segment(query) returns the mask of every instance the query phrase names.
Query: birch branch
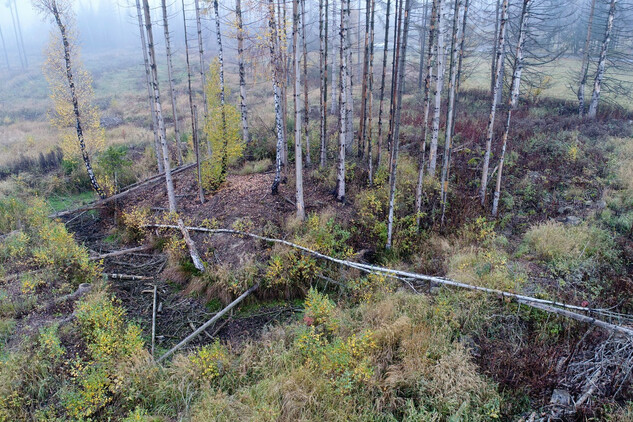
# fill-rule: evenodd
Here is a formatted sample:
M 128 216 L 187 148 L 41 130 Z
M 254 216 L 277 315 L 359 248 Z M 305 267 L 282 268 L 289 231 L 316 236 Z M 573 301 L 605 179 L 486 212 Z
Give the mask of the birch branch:
M 180 230 L 187 245 L 191 257 L 195 267 L 197 269 L 201 272 L 205 272 L 205 268 L 195 245 L 189 234 L 188 229 L 186 228 L 182 219 L 178 219 L 178 226 L 177 226 Z
M 119 256 L 131 253 L 133 253 L 147 250 L 152 248 L 149 246 L 146 245 L 112 252 L 90 257 L 89 260 L 97 260 L 102 259 Z

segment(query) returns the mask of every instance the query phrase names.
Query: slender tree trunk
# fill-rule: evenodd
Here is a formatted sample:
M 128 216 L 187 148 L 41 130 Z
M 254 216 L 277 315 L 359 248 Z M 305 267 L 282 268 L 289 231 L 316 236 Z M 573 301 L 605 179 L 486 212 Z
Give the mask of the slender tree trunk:
M 18 43 L 18 49 L 21 50 L 24 61 L 24 68 L 28 67 L 28 60 L 24 44 L 22 31 L 21 26 L 16 0 L 13 0 L 13 6 L 15 10 L 15 19 L 17 27 L 17 31 L 19 35 L 19 40 L 16 39 Z
M 281 184 L 282 161 L 283 149 L 282 145 L 285 140 L 282 126 L 283 124 L 281 101 L 281 90 L 279 84 L 280 75 L 278 44 L 279 40 L 277 31 L 274 0 L 269 0 L 269 19 L 270 41 L 269 48 L 270 48 L 272 68 L 272 80 L 274 97 L 276 130 L 277 135 L 276 150 L 275 175 L 271 190 L 273 195 L 277 195 L 280 182 Z
M 419 32 L 420 34 L 420 54 L 418 76 L 418 90 L 422 91 L 424 80 L 424 71 L 425 65 L 424 61 L 425 57 L 424 53 L 425 49 L 427 21 L 428 7 L 428 2 L 425 0 L 423 4 L 423 16 L 421 28 Z
M 327 107 L 328 67 L 328 5 L 328 0 L 319 0 L 319 8 L 320 18 L 319 22 L 320 50 L 320 167 L 325 168 L 327 157 Z
M 497 58 L 495 80 L 495 85 L 492 94 L 491 109 L 488 122 L 486 143 L 480 189 L 480 194 L 481 206 L 485 205 L 487 187 L 489 172 L 489 167 L 491 151 L 492 141 L 494 133 L 494 126 L 498 95 L 497 94 L 498 90 L 501 89 L 502 77 L 501 73 L 502 63 L 504 59 L 503 54 L 503 47 L 505 40 L 506 23 L 508 18 L 508 0 L 503 0 L 500 25 L 499 26 L 499 31 L 497 51 Z
M 157 161 L 158 172 L 163 174 L 164 170 L 158 130 L 158 125 L 156 119 L 155 107 L 153 97 L 151 76 L 149 62 L 147 54 L 147 46 L 144 27 L 142 10 L 141 7 L 140 0 L 136 0 L 137 13 L 144 61 L 146 76 L 146 81 L 148 93 L 148 98 L 152 119 L 151 128 L 154 135 L 154 148 Z
M 306 36 L 305 23 L 306 17 L 305 0 L 300 0 L 301 12 L 301 24 L 303 56 L 303 91 L 304 97 L 303 118 L 304 120 L 303 127 L 306 149 L 305 153 L 306 159 L 306 166 L 310 166 L 311 164 L 309 128 L 309 89 L 308 85 L 307 62 L 308 58 Z
M 452 150 L 452 146 L 454 111 L 456 91 L 457 67 L 459 42 L 460 19 L 462 0 L 456 0 L 454 9 L 451 48 L 451 54 L 449 70 L 449 87 L 448 85 L 449 94 L 446 120 L 444 153 L 443 160 L 443 165 L 441 173 L 440 195 L 442 206 L 441 225 L 444 225 L 444 221 L 448 188 L 448 177 L 449 173 L 450 157 Z
M 243 47 L 244 33 L 241 9 L 241 0 L 236 0 L 237 35 L 238 62 L 240 83 L 240 105 L 242 128 L 242 133 L 244 145 L 249 145 L 250 139 L 248 121 L 248 110 L 246 100 L 246 91 L 245 72 Z
M 170 35 L 169 33 L 167 9 L 166 4 L 166 0 L 161 0 L 164 32 L 166 43 L 166 48 L 167 64 L 170 95 L 174 122 L 175 140 L 177 152 L 178 164 L 182 165 L 183 161 L 183 157 L 180 140 L 180 131 L 176 103 L 176 97 L 173 80 L 172 58 L 171 51 Z
M 596 0 L 591 0 L 590 14 L 589 15 L 587 29 L 587 34 L 583 50 L 583 57 L 581 66 L 580 79 L 578 94 L 579 106 L 578 111 L 579 117 L 583 118 L 585 105 L 585 88 L 588 75 L 589 61 L 589 54 L 592 30 L 594 14 L 595 10 Z
M 392 149 L 390 164 L 390 194 L 388 216 L 388 234 L 386 248 L 389 249 L 392 247 L 395 197 L 396 187 L 397 169 L 399 146 L 400 116 L 401 118 L 402 97 L 404 89 L 404 80 L 407 48 L 407 43 L 409 28 L 409 21 L 411 5 L 411 0 L 406 0 L 404 8 L 404 26 L 402 32 L 402 40 L 396 53 L 399 57 L 400 64 L 397 67 L 397 94 L 394 120 L 395 118 Z
M 443 88 L 444 76 L 444 38 L 442 29 L 443 21 L 442 13 L 443 3 L 439 0 L 438 3 L 437 26 L 437 35 L 436 60 L 437 70 L 435 78 L 434 109 L 434 113 L 432 123 L 432 133 L 429 154 L 429 164 L 428 173 L 431 178 L 435 177 L 437 161 L 437 153 L 440 123 L 441 101 L 441 97 Z
M 218 47 L 219 68 L 220 84 L 220 98 L 222 133 L 222 137 L 223 141 L 221 155 L 221 165 L 220 180 L 224 182 L 228 169 L 228 141 L 226 115 L 225 100 L 224 60 L 222 40 L 221 33 L 218 0 L 214 0 L 213 4 L 214 8 L 216 27 L 216 32 Z
M 377 167 L 380 167 L 382 156 L 383 132 L 383 118 L 384 94 L 386 82 L 387 57 L 388 53 L 389 23 L 391 0 L 387 0 L 386 8 L 385 29 L 383 52 L 382 69 L 378 117 L 378 134 L 377 157 Z
M 176 212 L 176 200 L 170 166 L 168 149 L 165 136 L 165 130 L 160 99 L 160 94 L 153 37 L 150 9 L 148 0 L 143 0 L 144 12 L 148 46 L 150 68 L 152 77 L 152 85 L 153 89 L 156 118 L 158 125 L 166 183 L 170 212 Z
M 15 39 L 21 66 L 23 70 L 27 67 L 26 66 L 24 59 L 22 50 L 20 46 L 20 41 L 19 37 L 17 24 L 15 20 L 15 15 L 13 9 L 13 4 L 10 0 L 7 4 L 9 8 L 11 15 L 14 32 Z
M 300 93 L 301 87 L 301 63 L 299 49 L 299 38 L 301 13 L 300 9 L 299 0 L 293 0 L 293 74 L 294 82 L 293 97 L 295 124 L 295 132 L 294 136 L 295 150 L 295 161 L 296 213 L 296 217 L 301 220 L 305 219 L 305 211 L 303 187 L 303 174 L 302 145 L 301 138 L 302 134 L 301 123 L 302 122 Z
M 338 88 L 340 85 L 340 81 L 336 78 L 340 76 L 340 63 L 337 63 L 338 51 L 340 51 L 340 47 L 336 45 L 336 41 L 339 37 L 336 35 L 336 31 L 334 31 L 332 50 L 332 70 L 331 68 L 332 76 L 331 78 L 332 82 L 331 105 L 330 113 L 335 116 L 338 112 L 337 108 L 339 101 L 338 102 L 339 97 Z M 333 23 L 335 29 L 336 27 L 336 20 L 337 16 L 336 4 L 336 0 L 332 0 L 332 9 Z M 327 22 L 327 15 L 326 20 Z
M 347 125 L 346 134 L 347 135 L 346 146 L 350 152 L 353 145 L 354 137 L 354 100 L 353 95 L 354 81 L 353 51 L 351 41 L 350 27 L 351 25 L 351 0 L 347 0 L 347 13 L 348 17 L 347 26 L 347 38 L 346 36 L 347 44 L 346 48 L 347 56 L 347 77 L 348 75 L 347 87 L 348 91 L 346 100 L 347 112 L 346 121 Z
M 497 57 L 499 41 L 498 37 L 500 20 L 501 15 L 500 15 L 502 0 L 496 0 L 495 17 L 495 23 L 493 45 L 491 65 L 490 89 L 490 93 L 493 93 L 496 81 Z
M 465 36 L 467 27 L 467 23 L 470 0 L 465 0 L 464 9 L 464 15 L 462 20 L 461 41 L 460 39 L 459 56 L 457 74 L 456 84 L 455 109 L 455 113 L 457 114 L 458 103 L 460 90 L 460 85 L 462 70 L 463 60 L 465 52 Z M 455 125 L 455 119 L 452 124 Z
M 588 117 L 593 120 L 596 117 L 599 99 L 600 98 L 601 86 L 605 71 L 607 53 L 611 38 L 616 4 L 616 0 L 611 0 L 603 44 L 602 44 L 598 67 L 595 78 L 591 101 L 589 106 Z
M 422 205 L 422 199 L 424 175 L 426 147 L 428 136 L 429 123 L 430 97 L 434 50 L 436 48 L 435 41 L 435 37 L 437 30 L 437 19 L 439 0 L 433 0 L 430 22 L 428 48 L 426 63 L 426 68 L 424 82 L 424 88 L 423 135 L 421 141 L 420 151 L 418 153 L 418 178 L 416 188 L 416 226 L 419 230 Z
M 192 81 L 192 75 L 190 61 L 186 19 L 184 0 L 181 0 L 183 15 L 183 27 L 185 46 L 186 65 L 187 69 L 188 92 L 188 96 L 190 108 L 192 136 L 192 142 L 195 149 L 198 175 L 198 188 L 200 195 L 200 199 L 201 203 L 204 203 L 204 194 L 201 181 L 200 168 L 200 154 L 199 150 L 200 144 L 199 132 L 197 126 L 197 107 L 193 104 Z
M 369 71 L 369 83 L 368 94 L 369 98 L 368 107 L 368 140 L 367 144 L 368 156 L 368 176 L 369 186 L 373 187 L 373 153 L 372 149 L 373 135 L 373 97 L 374 75 L 374 69 L 373 65 L 374 59 L 375 17 L 375 8 L 376 2 L 375 0 L 371 0 L 370 34 L 370 48 Z
M 79 107 L 79 100 L 76 92 L 76 88 L 74 82 L 74 75 L 72 69 L 70 44 L 67 33 L 66 27 L 62 21 L 60 13 L 57 7 L 56 0 L 51 0 L 51 10 L 61 35 L 63 44 L 66 75 L 71 97 L 76 124 L 76 129 L 77 137 L 83 161 L 93 188 L 98 195 L 102 199 L 106 197 L 105 193 L 99 184 L 95 176 L 91 165 L 91 161 L 86 149 Z
M 288 162 L 287 128 L 288 126 L 287 121 L 288 109 L 287 86 L 290 73 L 288 69 L 290 68 L 289 59 L 289 55 L 284 53 L 287 49 L 287 42 L 288 38 L 287 34 L 286 5 L 285 0 L 278 0 L 279 27 L 278 38 L 279 42 L 277 46 L 277 50 L 279 55 L 279 64 L 281 71 L 279 80 L 281 89 L 282 103 L 283 134 L 282 153 L 283 170 L 284 174 L 282 180 L 283 184 L 287 180 Z M 280 47 L 283 41 L 284 49 Z
M 498 213 L 498 208 L 500 196 L 503 169 L 507 147 L 508 138 L 511 120 L 512 111 L 516 108 L 518 100 L 520 89 L 521 76 L 523 67 L 523 48 L 525 41 L 529 16 L 530 0 L 523 0 L 522 10 L 519 27 L 519 35 L 517 43 L 511 87 L 506 120 L 504 128 L 502 148 L 500 158 L 497 174 L 496 186 L 493 201 L 492 215 L 496 217 Z
M 204 120 L 206 121 L 208 118 L 208 105 L 206 93 L 206 79 L 205 72 L 206 68 L 204 62 L 204 53 L 202 35 L 202 30 L 199 4 L 199 0 L 195 0 L 195 7 L 198 43 L 199 65 L 200 69 L 199 70 L 201 81 L 202 94 L 204 111 Z M 211 157 L 212 153 L 210 142 L 207 139 L 207 152 L 209 157 Z
M 8 56 L 8 54 L 5 41 L 1 28 L 0 29 L 0 41 L 2 42 L 2 46 L 4 54 L 7 70 L 11 70 L 10 62 Z
M 361 89 L 361 102 L 360 115 L 358 139 L 358 157 L 362 159 L 364 152 L 367 132 L 366 134 L 367 102 L 369 62 L 369 32 L 370 4 L 370 0 L 366 0 L 366 20 L 364 40 L 364 50 L 362 74 Z
M 350 6 L 350 0 L 341 0 L 340 46 L 340 54 L 339 58 L 340 66 L 340 93 L 341 103 L 339 108 L 340 116 L 339 155 L 338 159 L 337 176 L 336 197 L 339 202 L 345 202 L 345 162 L 348 124 L 346 120 L 348 116 L 347 109 L 348 94 L 349 92 L 347 85 L 349 80 L 348 45 L 348 35 L 349 15 L 348 10 Z
M 387 147 L 390 152 L 393 132 L 394 117 L 397 91 L 397 67 L 399 63 L 397 55 L 399 51 L 401 29 L 402 27 L 403 0 L 396 0 L 395 19 L 393 43 L 392 70 L 391 75 L 392 73 L 391 83 L 389 117 L 389 125 L 387 137 Z

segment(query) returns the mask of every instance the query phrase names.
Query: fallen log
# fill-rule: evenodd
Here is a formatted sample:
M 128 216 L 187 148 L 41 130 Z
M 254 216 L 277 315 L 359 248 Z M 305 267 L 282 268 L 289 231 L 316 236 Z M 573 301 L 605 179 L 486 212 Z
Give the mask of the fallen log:
M 137 281 L 144 280 L 153 280 L 154 278 L 155 277 L 140 276 L 136 275 L 124 274 L 110 273 L 106 273 L 108 274 L 103 274 L 107 277 L 112 279 L 127 280 Z
M 146 245 L 112 252 L 90 257 L 89 260 L 97 260 L 102 259 L 119 256 L 127 254 L 132 253 L 143 251 L 151 249 L 151 246 Z
M 207 328 L 223 316 L 237 305 L 258 288 L 260 284 L 257 283 L 246 291 L 236 299 L 219 312 L 213 317 L 171 349 L 161 356 L 158 360 L 159 363 L 187 344 L 193 339 L 203 332 Z
M 99 208 L 106 204 L 123 197 L 141 188 L 160 182 L 165 175 L 165 173 L 163 172 L 139 182 L 130 185 L 123 191 L 119 193 L 73 209 L 57 212 L 49 215 L 49 218 L 57 218 L 87 210 Z M 172 176 L 179 173 L 194 167 L 196 163 L 192 163 L 173 169 L 171 172 Z
M 201 272 L 205 272 L 205 268 L 202 260 L 193 241 L 190 236 L 187 228 L 186 228 L 182 219 L 178 219 L 178 227 L 182 234 L 189 251 L 191 257 L 195 267 L 197 269 Z
M 302 251 L 315 257 L 356 269 L 368 273 L 381 274 L 398 279 L 411 279 L 431 282 L 443 285 L 481 292 L 515 300 L 527 306 L 563 316 L 579 321 L 595 325 L 618 334 L 633 337 L 633 328 L 613 324 L 591 317 L 573 312 L 569 310 L 593 313 L 600 313 L 601 309 L 596 309 L 567 304 L 550 300 L 536 298 L 523 295 L 485 287 L 464 283 L 441 277 L 430 276 L 349 261 L 335 258 L 285 240 L 266 237 L 242 231 L 227 229 L 211 229 L 200 227 L 187 227 L 188 230 L 214 234 L 218 233 L 252 237 L 256 239 L 285 245 Z M 146 227 L 168 228 L 177 229 L 179 226 L 155 224 Z

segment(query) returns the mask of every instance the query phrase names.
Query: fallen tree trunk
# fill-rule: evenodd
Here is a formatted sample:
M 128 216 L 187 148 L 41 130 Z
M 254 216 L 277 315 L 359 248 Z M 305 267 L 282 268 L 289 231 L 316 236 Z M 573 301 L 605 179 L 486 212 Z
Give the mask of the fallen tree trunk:
M 282 244 L 300 250 L 313 256 L 322 259 L 369 273 L 383 274 L 391 277 L 426 281 L 453 287 L 482 292 L 516 300 L 521 303 L 534 308 L 564 316 L 579 321 L 595 325 L 613 332 L 633 337 L 633 328 L 608 323 L 604 321 L 568 310 L 572 310 L 599 314 L 601 310 L 567 304 L 550 300 L 536 298 L 514 293 L 464 283 L 444 278 L 419 274 L 349 261 L 332 257 L 291 242 L 280 239 L 271 238 L 237 230 L 225 229 L 211 229 L 199 227 L 187 227 L 188 230 L 214 234 L 219 233 L 246 236 L 265 241 Z M 154 224 L 145 227 L 171 228 L 177 229 L 180 227 L 174 225 Z
M 151 249 L 151 246 L 146 245 L 112 252 L 90 257 L 89 260 L 97 260 L 102 259 L 119 256 L 127 254 L 132 253 L 143 251 Z
M 205 272 L 205 268 L 202 260 L 193 241 L 190 236 L 187 228 L 186 228 L 182 219 L 178 219 L 178 227 L 182 234 L 189 251 L 191 257 L 195 267 L 197 269 L 201 272 Z
M 247 290 L 241 295 L 209 320 L 175 346 L 164 354 L 158 359 L 159 363 L 187 344 L 193 339 L 203 332 L 207 328 L 223 316 L 242 301 L 259 287 L 259 282 Z
M 49 218 L 57 218 L 69 215 L 78 212 L 98 208 L 108 203 L 121 198 L 139 189 L 162 181 L 166 173 L 163 172 L 144 180 L 128 186 L 126 190 L 106 198 L 98 200 L 74 209 L 57 212 L 49 215 Z M 192 163 L 176 168 L 171 171 L 171 175 L 183 172 L 191 168 L 195 167 L 196 163 Z
M 126 274 L 110 273 L 104 273 L 105 276 L 112 279 L 127 280 L 137 281 L 146 280 L 154 280 L 154 277 L 141 276 L 135 275 Z

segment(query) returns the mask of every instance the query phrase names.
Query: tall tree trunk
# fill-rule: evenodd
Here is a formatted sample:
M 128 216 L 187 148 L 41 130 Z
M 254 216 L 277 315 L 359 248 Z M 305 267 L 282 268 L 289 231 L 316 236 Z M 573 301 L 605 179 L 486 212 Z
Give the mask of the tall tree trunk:
M 199 133 L 197 125 L 197 106 L 195 106 L 193 102 L 192 83 L 192 76 L 189 53 L 189 47 L 186 20 L 186 16 L 184 0 L 181 0 L 183 15 L 183 27 L 185 46 L 186 63 L 187 71 L 188 91 L 188 95 L 191 119 L 192 139 L 193 146 L 195 150 L 198 178 L 198 185 L 199 195 L 201 203 L 204 203 L 204 194 L 201 180 L 200 157 L 200 150 L 199 152 L 200 144 Z
M 287 179 L 288 160 L 287 129 L 288 126 L 287 121 L 288 109 L 287 86 L 290 75 L 289 69 L 290 67 L 288 54 L 284 55 L 284 51 L 287 51 L 288 38 L 287 33 L 286 6 L 285 0 L 278 0 L 278 17 L 279 21 L 278 42 L 277 49 L 279 57 L 279 65 L 281 70 L 279 82 L 280 82 L 282 103 L 283 140 L 282 147 L 282 156 L 283 170 L 284 174 L 282 180 L 283 184 Z M 280 47 L 283 41 L 284 47 L 283 49 Z
M 337 64 L 337 58 L 339 55 L 340 48 L 336 45 L 336 41 L 339 37 L 336 35 L 336 31 L 334 31 L 332 50 L 332 66 L 331 70 L 332 76 L 331 108 L 330 113 L 333 115 L 337 114 L 338 100 L 339 97 L 338 88 L 340 85 L 340 81 L 336 78 L 340 76 L 340 63 Z M 337 16 L 336 4 L 336 0 L 332 0 L 332 9 L 333 23 L 335 29 L 336 27 L 336 20 Z M 326 20 L 327 22 L 327 15 Z
M 611 36 L 613 25 L 616 4 L 616 0 L 611 0 L 603 44 L 602 44 L 598 67 L 595 78 L 591 101 L 589 106 L 588 117 L 593 120 L 596 117 L 601 88 L 602 81 L 604 77 L 606 62 L 607 51 L 611 40 Z
M 432 133 L 429 151 L 429 160 L 428 173 L 431 178 L 435 177 L 437 161 L 437 153 L 440 123 L 441 101 L 441 97 L 443 88 L 444 76 L 444 35 L 442 30 L 443 20 L 442 12 L 443 4 L 441 0 L 438 3 L 437 26 L 437 34 L 436 59 L 437 71 L 435 77 L 434 110 L 432 124 Z
M 429 1 L 425 0 L 423 4 L 423 17 L 422 22 L 419 33 L 420 39 L 420 53 L 418 75 L 418 90 L 422 91 L 424 80 L 424 71 L 425 65 L 424 61 L 425 55 L 424 55 L 426 39 L 427 18 L 428 12 L 428 2 Z
M 100 198 L 105 198 L 105 193 L 96 179 L 91 165 L 91 161 L 86 149 L 79 107 L 79 100 L 76 92 L 76 88 L 74 82 L 74 75 L 72 69 L 70 44 L 65 26 L 61 19 L 60 13 L 57 7 L 56 0 L 51 0 L 51 10 L 61 35 L 63 44 L 66 75 L 71 97 L 76 124 L 76 132 L 83 161 L 93 188 Z
M 347 71 L 348 80 L 346 85 L 348 90 L 346 101 L 347 112 L 346 121 L 347 125 L 346 134 L 347 137 L 346 142 L 346 146 L 350 152 L 353 145 L 354 135 L 354 102 L 353 93 L 354 83 L 353 51 L 351 41 L 350 27 L 351 25 L 351 0 L 347 0 L 348 3 L 347 8 L 348 19 L 347 24 L 347 38 L 346 36 L 347 44 L 346 48 L 347 56 L 347 65 L 348 73 Z
M 382 155 L 383 133 L 382 127 L 383 123 L 382 115 L 383 117 L 384 94 L 386 82 L 387 57 L 388 53 L 389 23 L 391 0 L 387 0 L 386 7 L 385 30 L 383 50 L 382 70 L 379 105 L 378 120 L 378 134 L 377 157 L 377 166 L 379 167 L 381 163 Z
M 150 107 L 150 111 L 152 116 L 151 128 L 154 136 L 154 147 L 157 163 L 158 172 L 163 174 L 164 170 L 158 130 L 158 125 L 156 119 L 155 107 L 153 98 L 151 74 L 147 52 L 147 46 L 144 27 L 142 10 L 141 7 L 140 0 L 136 0 L 136 3 L 139 27 L 146 75 L 146 82 L 148 94 L 148 99 Z
M 396 0 L 395 19 L 393 43 L 392 71 L 390 99 L 389 118 L 389 127 L 387 137 L 387 147 L 390 152 L 391 150 L 391 144 L 393 132 L 394 117 L 397 91 L 397 67 L 399 64 L 397 53 L 399 52 L 400 36 L 402 26 L 403 0 Z
M 374 59 L 374 49 L 375 27 L 375 10 L 376 2 L 375 0 L 371 0 L 370 34 L 370 48 L 369 71 L 369 83 L 368 94 L 369 98 L 368 105 L 368 140 L 367 144 L 368 156 L 368 176 L 369 186 L 373 187 L 373 153 L 372 149 L 373 133 L 373 97 L 374 75 L 374 69 L 373 65 Z
M 494 133 L 494 127 L 498 95 L 498 90 L 502 88 L 502 77 L 501 73 L 502 63 L 504 59 L 503 54 L 503 47 L 505 40 L 506 23 L 508 18 L 508 0 L 503 0 L 499 30 L 497 53 L 497 57 L 494 89 L 492 93 L 491 108 L 487 128 L 486 148 L 485 150 L 480 189 L 480 196 L 481 206 L 485 205 L 491 151 L 492 141 Z
M 588 75 L 589 61 L 589 54 L 592 31 L 593 21 L 595 10 L 596 0 L 591 0 L 590 14 L 589 15 L 587 29 L 587 34 L 584 45 L 583 52 L 583 57 L 581 67 L 579 88 L 577 96 L 579 101 L 578 114 L 582 118 L 584 114 L 585 102 L 585 88 Z
M 499 33 L 499 27 L 501 15 L 500 13 L 501 9 L 502 0 L 496 0 L 495 16 L 495 20 L 494 37 L 492 45 L 493 46 L 492 55 L 491 65 L 490 86 L 490 93 L 493 93 L 496 81 L 497 57 L 499 41 L 498 35 Z
M 293 38 L 292 42 L 293 48 L 292 56 L 293 60 L 293 77 L 294 81 L 293 92 L 293 99 L 295 123 L 295 132 L 294 136 L 295 150 L 295 175 L 296 199 L 295 203 L 296 207 L 296 217 L 301 220 L 305 219 L 305 212 L 303 188 L 302 149 L 302 145 L 301 138 L 302 134 L 301 123 L 302 122 L 300 93 L 301 87 L 301 74 L 299 46 L 299 39 L 301 12 L 300 11 L 299 0 L 293 0 L 293 30 L 292 34 Z
M 242 128 L 242 134 L 244 145 L 249 145 L 250 139 L 248 121 L 248 110 L 246 100 L 246 91 L 245 72 L 243 47 L 244 33 L 241 8 L 241 0 L 236 0 L 237 35 L 238 62 L 240 83 L 240 105 Z
M 15 16 L 13 10 L 13 4 L 10 0 L 7 4 L 9 8 L 11 15 L 14 32 L 15 39 L 16 41 L 16 45 L 20 62 L 22 69 L 25 69 L 26 66 L 24 60 L 21 48 L 20 47 L 19 35 L 18 34 L 17 25 L 15 21 Z
M 221 155 L 221 165 L 220 180 L 224 182 L 228 169 L 228 141 L 226 115 L 225 102 L 225 91 L 224 68 L 224 64 L 223 49 L 221 33 L 218 0 L 214 0 L 213 4 L 214 8 L 216 27 L 216 32 L 218 47 L 219 68 L 220 84 L 220 98 L 222 133 L 222 137 L 223 141 Z
M 172 58 L 171 51 L 170 35 L 169 33 L 167 9 L 166 4 L 166 0 L 161 0 L 164 32 L 166 43 L 166 50 L 170 97 L 172 106 L 172 110 L 174 122 L 175 140 L 177 152 L 178 164 L 182 165 L 183 161 L 183 157 L 180 140 L 180 131 L 176 103 L 176 97 L 173 80 Z
M 197 31 L 198 43 L 199 65 L 199 70 L 201 81 L 202 94 L 204 111 L 204 120 L 206 121 L 208 118 L 208 105 L 206 93 L 206 82 L 204 58 L 204 53 L 202 35 L 202 30 L 199 4 L 199 0 L 195 0 L 195 8 Z M 212 154 L 210 142 L 207 139 L 207 153 L 210 158 Z
M 271 191 L 273 195 L 277 195 L 280 182 L 281 184 L 282 161 L 283 149 L 282 145 L 285 140 L 282 126 L 283 124 L 281 100 L 281 92 L 279 80 L 281 76 L 279 61 L 278 44 L 279 40 L 277 30 L 275 14 L 275 7 L 274 0 L 269 0 L 269 19 L 270 41 L 269 48 L 270 48 L 272 68 L 272 79 L 274 98 L 276 130 L 277 137 L 276 148 L 275 175 L 273 183 L 271 187 Z
M 398 43 L 398 50 L 395 54 L 399 56 L 399 64 L 397 67 L 397 79 L 396 83 L 397 87 L 397 94 L 394 121 L 394 129 L 390 165 L 390 194 L 388 214 L 388 231 L 386 249 L 392 248 L 395 198 L 399 144 L 400 121 L 402 102 L 402 97 L 404 89 L 404 82 L 407 46 L 411 0 L 406 0 L 404 8 L 404 26 L 402 30 L 402 41 Z M 401 13 L 399 20 L 403 19 Z
M 364 40 L 364 50 L 362 74 L 361 89 L 361 102 L 360 115 L 358 139 L 358 156 L 359 158 L 363 157 L 365 147 L 366 139 L 367 98 L 368 83 L 369 61 L 369 34 L 370 0 L 366 0 L 366 20 Z
M 319 26 L 320 48 L 320 168 L 325 168 L 327 157 L 327 107 L 328 67 L 328 4 L 328 0 L 319 0 Z
M 340 66 L 340 93 L 341 103 L 339 108 L 340 116 L 339 155 L 338 159 L 337 176 L 336 197 L 339 202 L 345 202 L 345 162 L 348 124 L 346 120 L 348 116 L 347 109 L 348 94 L 349 90 L 347 86 L 349 79 L 348 46 L 348 35 L 349 15 L 348 10 L 350 6 L 350 0 L 341 0 L 340 46 L 340 54 L 339 58 Z
M 456 0 L 454 9 L 451 48 L 451 54 L 449 70 L 449 84 L 448 88 L 449 94 L 445 130 L 445 140 L 443 162 L 441 174 L 440 191 L 440 195 L 442 206 L 441 225 L 444 225 L 444 220 L 448 187 L 448 180 L 450 161 L 450 157 L 452 150 L 452 146 L 454 111 L 456 91 L 457 67 L 459 42 L 460 19 L 462 0 Z
M 304 120 L 303 127 L 306 149 L 305 155 L 306 157 L 306 165 L 311 166 L 310 144 L 309 131 L 309 93 L 307 69 L 307 59 L 308 61 L 307 46 L 305 24 L 306 17 L 305 0 L 300 0 L 301 12 L 301 24 L 303 56 L 303 91 L 304 97 L 303 118 Z
M 425 159 L 427 139 L 428 139 L 430 100 L 431 82 L 433 66 L 433 59 L 435 46 L 435 37 L 437 30 L 437 19 L 439 0 L 433 0 L 429 29 L 429 34 L 428 49 L 426 61 L 426 68 L 424 82 L 424 88 L 423 135 L 421 141 L 420 151 L 418 153 L 418 178 L 416 188 L 416 202 L 415 206 L 416 216 L 416 226 L 419 230 L 422 205 L 422 198 L 424 177 Z
M 21 24 L 18 11 L 17 6 L 16 0 L 13 0 L 13 4 L 15 11 L 15 18 L 17 26 L 17 30 L 19 35 L 18 47 L 22 52 L 22 53 L 24 60 L 24 68 L 28 67 L 28 60 L 25 48 L 23 39 L 23 35 L 21 27 Z
M 11 68 L 5 41 L 1 28 L 0 29 L 0 41 L 2 42 L 2 46 L 4 54 L 7 70 L 11 71 Z
M 508 101 L 508 107 L 506 120 L 504 128 L 502 148 L 498 167 L 496 184 L 493 202 L 492 215 L 496 217 L 498 213 L 498 207 L 499 203 L 503 169 L 507 147 L 508 138 L 511 120 L 512 111 L 516 108 L 520 90 L 521 77 L 523 66 L 523 48 L 525 41 L 529 16 L 530 0 L 523 0 L 522 10 L 519 27 L 519 35 L 517 43 L 510 94 Z
M 151 70 L 155 109 L 156 118 L 158 125 L 166 183 L 170 212 L 176 212 L 176 200 L 170 166 L 169 153 L 165 136 L 165 130 L 160 99 L 160 94 L 156 61 L 149 3 L 148 0 L 143 0 L 144 12 L 148 46 L 150 70 Z

